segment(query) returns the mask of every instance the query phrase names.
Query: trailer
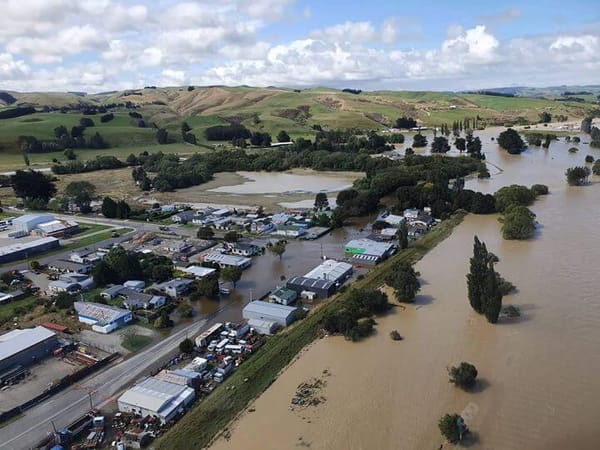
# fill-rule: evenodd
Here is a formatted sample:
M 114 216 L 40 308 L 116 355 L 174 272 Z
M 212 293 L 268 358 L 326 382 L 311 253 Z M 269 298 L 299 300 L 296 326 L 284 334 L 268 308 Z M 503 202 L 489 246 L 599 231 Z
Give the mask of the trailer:
M 229 344 L 229 339 L 225 338 L 224 338 L 216 345 L 215 350 L 218 353 L 222 353 L 227 345 Z

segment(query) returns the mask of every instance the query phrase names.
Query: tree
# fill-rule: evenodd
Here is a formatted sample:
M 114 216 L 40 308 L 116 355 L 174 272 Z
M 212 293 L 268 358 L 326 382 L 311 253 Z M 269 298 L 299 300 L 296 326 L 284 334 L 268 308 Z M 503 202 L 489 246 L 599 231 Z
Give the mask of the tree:
M 236 284 L 241 278 L 242 274 L 242 270 L 237 267 L 226 267 L 221 270 L 220 275 L 223 280 L 227 282 L 232 282 L 235 289 Z
M 225 241 L 231 243 L 238 242 L 241 238 L 242 236 L 237 232 L 232 230 L 225 233 L 224 238 Z
M 496 202 L 496 208 L 499 212 L 503 212 L 508 208 L 513 205 L 528 206 L 532 204 L 536 197 L 535 193 L 530 189 L 525 186 L 519 185 L 511 185 L 500 188 L 494 195 Z
M 108 148 L 109 146 L 107 142 L 104 139 L 99 133 L 100 132 L 96 132 L 93 136 L 91 136 L 88 144 L 89 148 L 96 149 L 101 149 Z
M 277 141 L 280 142 L 290 142 L 291 140 L 291 139 L 289 135 L 286 131 L 282 130 L 278 133 L 277 137 Z
M 41 172 L 30 170 L 25 171 L 17 170 L 15 174 L 11 176 L 11 182 L 15 196 L 25 199 L 40 199 L 45 203 L 56 194 L 56 188 L 54 182 L 47 176 Z
M 545 111 L 539 114 L 540 122 L 541 123 L 548 123 L 552 121 L 552 115 L 549 113 Z
M 509 127 L 508 129 L 500 133 L 497 139 L 498 145 L 509 152 L 511 154 L 520 154 L 526 147 L 526 145 L 517 131 Z
M 588 183 L 588 178 L 591 173 L 590 168 L 583 166 L 572 167 L 567 169 L 566 174 L 567 181 L 569 185 L 574 186 L 580 186 Z
M 467 429 L 462 418 L 459 414 L 446 414 L 438 421 L 438 426 L 443 437 L 449 442 L 453 444 L 459 442 L 462 438 L 462 436 Z
M 179 347 L 180 352 L 186 354 L 192 354 L 194 351 L 195 346 L 192 340 L 188 338 L 187 338 L 180 342 Z
M 431 145 L 431 152 L 434 153 L 446 153 L 450 150 L 450 146 L 446 137 L 442 136 L 439 136 L 435 137 Z
M 115 218 L 117 215 L 117 204 L 114 200 L 107 196 L 103 200 L 102 206 L 101 207 L 101 211 L 105 218 Z
M 193 308 L 187 303 L 182 303 L 178 308 L 178 309 L 180 316 L 185 318 L 189 318 L 193 317 Z
M 398 244 L 400 249 L 405 249 L 407 248 L 409 243 L 408 234 L 408 228 L 407 224 L 405 220 L 403 220 L 400 224 L 400 225 L 396 234 L 396 235 L 398 239 Z
M 329 205 L 327 194 L 323 192 L 318 192 L 315 197 L 314 208 L 317 210 L 322 210 L 328 207 Z
M 75 160 L 77 157 L 73 149 L 69 148 L 68 147 L 63 153 L 65 157 L 69 160 Z
M 426 136 L 422 135 L 421 133 L 417 133 L 413 138 L 413 143 L 412 147 L 417 148 L 422 147 L 426 147 L 427 145 L 427 140 Z
M 159 128 L 156 134 L 156 139 L 158 143 L 159 144 L 163 145 L 168 143 L 168 132 L 167 130 L 163 128 Z
M 404 117 L 406 116 L 399 118 L 396 120 L 396 128 L 402 128 L 409 129 L 417 127 L 417 124 L 416 120 L 410 117 Z
M 191 298 L 192 300 L 196 301 L 203 297 L 212 298 L 218 298 L 219 290 L 218 275 L 212 274 L 199 280 L 194 282 Z
M 54 129 L 54 134 L 57 139 L 60 139 L 64 137 L 69 136 L 69 133 L 66 127 L 67 126 L 61 125 Z
M 181 131 L 183 136 L 184 135 L 190 131 L 191 131 L 192 128 L 190 127 L 188 123 L 184 121 L 181 126 Z
M 488 262 L 488 268 L 484 282 L 483 289 L 484 314 L 488 322 L 493 324 L 497 323 L 502 306 L 502 299 L 503 295 L 500 288 L 498 275 L 494 269 L 494 262 L 491 258 Z
M 53 297 L 55 306 L 59 309 L 69 309 L 73 307 L 74 301 L 74 296 L 64 291 L 59 293 Z
M 537 216 L 526 207 L 516 205 L 518 206 L 512 206 L 505 211 L 505 215 L 502 219 L 503 224 L 502 227 L 503 238 L 509 240 L 524 240 L 533 237 L 535 230 L 535 217 Z
M 541 184 L 535 184 L 531 186 L 531 191 L 537 196 L 543 195 L 547 195 L 549 193 L 549 189 L 548 186 Z
M 483 294 L 483 285 L 487 272 L 487 262 L 489 257 L 485 243 L 482 243 L 476 235 L 474 238 L 473 255 L 470 259 L 470 270 L 467 276 L 468 298 L 472 308 L 479 314 L 483 313 L 484 309 Z
M 591 155 L 586 155 L 585 160 L 586 163 L 593 163 L 594 161 L 594 157 Z
M 276 243 L 272 245 L 269 249 L 273 254 L 279 256 L 279 257 L 281 261 L 282 257 L 286 250 L 286 245 L 285 241 L 281 240 Z
M 210 240 L 214 238 L 214 232 L 211 227 L 207 226 L 203 226 L 199 228 L 197 232 L 197 236 L 199 239 Z
M 582 120 L 581 125 L 581 131 L 588 134 L 591 132 L 592 122 L 593 118 L 591 117 L 586 117 Z
M 475 366 L 467 362 L 461 362 L 458 367 L 452 367 L 448 368 L 448 372 L 450 377 L 449 382 L 460 388 L 464 389 L 468 389 L 472 387 L 475 383 L 478 372 Z
M 85 128 L 88 127 L 93 127 L 95 126 L 94 121 L 90 118 L 85 117 L 80 119 L 80 126 Z
M 154 325 L 155 328 L 167 328 L 173 326 L 173 322 L 170 318 L 168 312 L 163 310 L 158 318 L 155 320 Z
M 387 278 L 386 283 L 390 286 L 394 288 L 397 300 L 401 302 L 412 302 L 420 289 L 421 285 L 418 279 L 419 272 L 415 271 L 412 265 L 407 262 L 401 262 L 394 267 L 391 274 Z
M 68 184 L 65 190 L 66 196 L 70 198 L 80 210 L 83 213 L 87 213 L 91 211 L 90 203 L 95 196 L 96 188 L 93 184 L 87 181 L 75 181 Z
M 461 153 L 465 151 L 466 149 L 466 142 L 465 138 L 462 138 L 458 137 L 457 139 L 456 137 L 454 144 L 455 146 Z

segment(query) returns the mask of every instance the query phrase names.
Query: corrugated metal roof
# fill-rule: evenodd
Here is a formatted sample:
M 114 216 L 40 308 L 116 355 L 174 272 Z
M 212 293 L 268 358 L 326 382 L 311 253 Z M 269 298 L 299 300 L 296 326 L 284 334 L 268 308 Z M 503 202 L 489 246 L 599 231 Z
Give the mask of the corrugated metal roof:
M 188 388 L 184 386 L 172 383 L 155 378 L 150 377 L 126 391 L 117 401 L 128 404 L 151 411 L 158 412 L 172 400 L 177 397 Z
M 303 276 L 306 278 L 319 279 L 335 282 L 352 272 L 353 266 L 350 264 L 333 260 L 327 260 Z
M 33 328 L 23 329 L 17 329 L 4 334 L 0 336 L 0 361 L 1 361 L 43 341 L 55 335 L 55 333 L 41 326 L 37 326 Z
M 131 315 L 131 312 L 127 310 L 97 303 L 91 302 L 74 302 L 74 307 L 78 314 L 98 321 L 100 325 L 108 324 L 128 315 Z
M 287 285 L 291 285 L 300 286 L 304 288 L 322 289 L 329 290 L 335 283 L 331 281 L 310 278 L 302 277 L 293 277 L 289 279 Z
M 252 313 L 269 315 L 283 318 L 287 318 L 291 314 L 295 312 L 296 308 L 289 306 L 282 305 L 260 301 L 253 301 L 244 306 L 244 312 L 252 312 Z
M 13 253 L 21 250 L 34 249 L 39 246 L 45 245 L 49 243 L 54 241 L 58 241 L 58 239 L 53 237 L 48 237 L 26 242 L 21 242 L 1 247 L 0 248 L 0 256 Z
M 392 250 L 394 244 L 384 243 L 378 242 L 367 239 L 356 239 L 348 242 L 345 247 L 345 251 L 348 253 L 369 255 L 373 256 L 382 257 Z

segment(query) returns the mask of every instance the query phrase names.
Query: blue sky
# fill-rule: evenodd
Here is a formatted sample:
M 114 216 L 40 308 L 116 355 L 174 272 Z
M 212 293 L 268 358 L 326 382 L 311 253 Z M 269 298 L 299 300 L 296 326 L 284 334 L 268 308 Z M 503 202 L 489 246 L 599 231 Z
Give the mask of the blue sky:
M 600 9 L 596 0 L 577 0 L 566 3 L 553 0 L 512 2 L 480 0 L 442 2 L 427 0 L 409 2 L 377 0 L 366 1 L 265 0 L 4 0 L 0 24 L 0 88 L 20 90 L 71 90 L 93 92 L 156 85 L 206 85 L 211 84 L 250 85 L 359 87 L 363 89 L 413 89 L 456 90 L 515 85 L 598 84 L 600 79 Z

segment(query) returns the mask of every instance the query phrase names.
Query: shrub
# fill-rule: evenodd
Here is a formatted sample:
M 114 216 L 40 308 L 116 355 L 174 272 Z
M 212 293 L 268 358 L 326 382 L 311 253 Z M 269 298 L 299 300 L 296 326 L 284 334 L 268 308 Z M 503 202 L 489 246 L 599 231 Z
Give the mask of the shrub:
M 568 168 L 565 174 L 567 179 L 568 184 L 572 186 L 579 186 L 587 184 L 588 178 L 591 172 L 589 168 L 584 166 L 578 166 L 574 167 Z
M 450 375 L 449 382 L 454 384 L 454 385 L 463 389 L 467 389 L 472 387 L 475 384 L 478 372 L 475 366 L 467 362 L 461 362 L 458 367 L 452 367 L 448 369 L 449 377 Z
M 594 161 L 594 157 L 591 155 L 586 155 L 585 160 L 586 163 L 593 163 Z
M 461 435 L 458 423 L 463 420 L 459 414 L 446 414 L 439 420 L 438 424 L 440 431 L 442 435 L 448 442 L 452 443 L 456 443 L 461 439 Z
M 579 151 L 576 147 L 572 147 L 568 149 L 568 152 L 571 153 L 575 153 Z
M 390 338 L 395 341 L 403 340 L 402 336 L 401 336 L 397 330 L 394 330 L 390 332 Z
M 536 184 L 532 185 L 531 190 L 536 196 L 543 195 L 547 195 L 549 192 L 548 186 L 541 184 Z
M 179 349 L 182 353 L 189 354 L 193 353 L 194 349 L 194 345 L 193 341 L 188 338 L 185 338 L 179 345 Z

